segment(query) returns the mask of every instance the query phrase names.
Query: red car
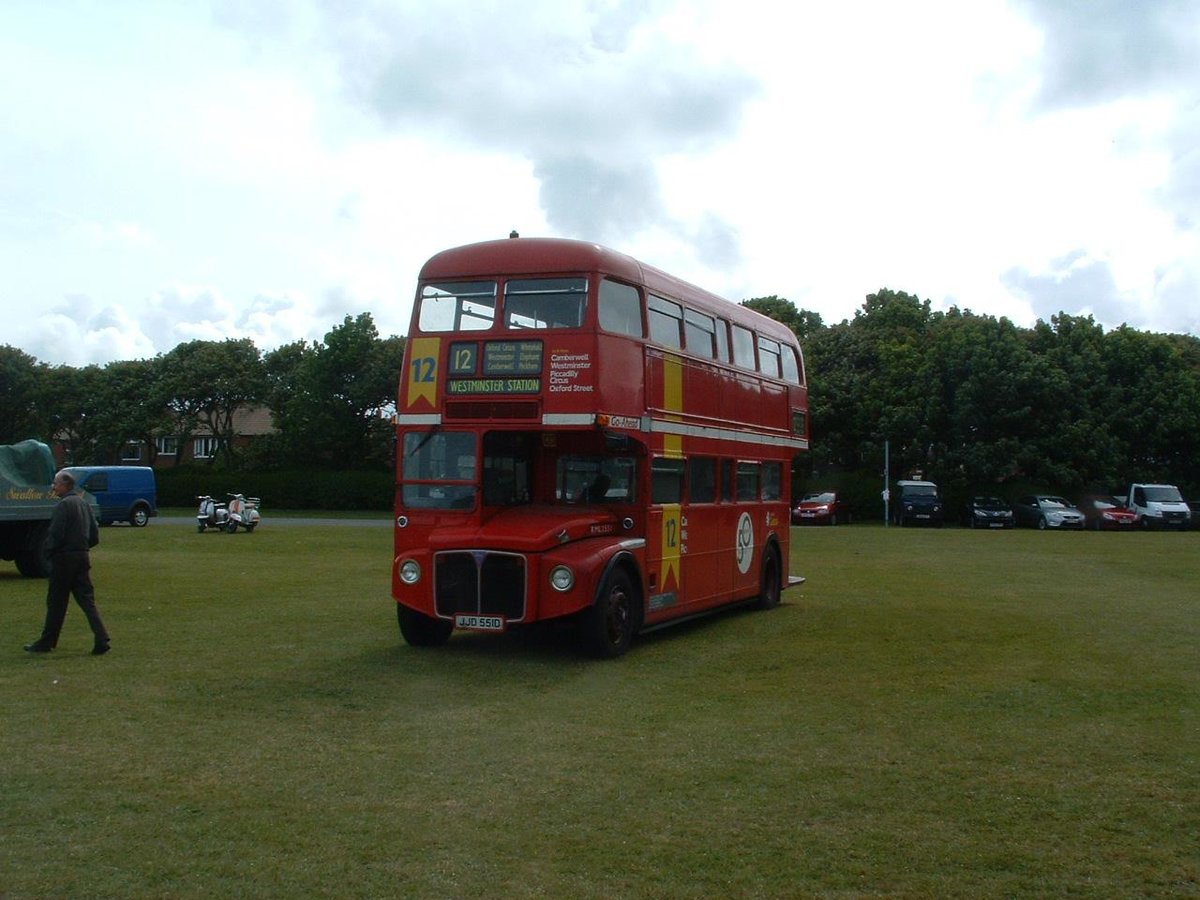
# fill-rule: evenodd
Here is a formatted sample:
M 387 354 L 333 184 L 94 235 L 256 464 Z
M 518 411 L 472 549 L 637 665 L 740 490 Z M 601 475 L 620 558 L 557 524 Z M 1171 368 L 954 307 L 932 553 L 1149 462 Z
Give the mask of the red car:
M 1095 530 L 1132 530 L 1136 524 L 1136 514 L 1124 505 L 1120 499 L 1106 495 L 1094 495 L 1082 498 L 1078 505 L 1086 520 L 1086 527 Z
M 836 492 L 818 492 L 805 495 L 792 510 L 791 519 L 793 525 L 810 524 L 824 524 L 829 525 L 848 524 L 852 521 L 849 504 L 841 499 Z

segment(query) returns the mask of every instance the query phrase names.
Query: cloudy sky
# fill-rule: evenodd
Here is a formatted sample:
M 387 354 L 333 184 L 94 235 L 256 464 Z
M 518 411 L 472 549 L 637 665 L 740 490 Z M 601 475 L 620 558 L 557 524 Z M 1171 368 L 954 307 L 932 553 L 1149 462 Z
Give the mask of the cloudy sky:
M 777 293 L 833 323 L 852 316 L 866 295 L 883 286 L 1027 325 L 1061 311 L 1093 315 L 1100 323 L 1200 335 L 1200 0 L 931 0 L 828 3 L 768 0 L 193 0 L 3 0 L 0 17 L 0 339 L 49 363 L 79 364 L 153 356 L 187 340 L 250 336 L 263 351 L 296 339 L 318 340 L 346 315 L 370 311 L 382 335 L 404 334 L 419 265 L 439 249 L 519 232 L 602 242 L 735 300 Z

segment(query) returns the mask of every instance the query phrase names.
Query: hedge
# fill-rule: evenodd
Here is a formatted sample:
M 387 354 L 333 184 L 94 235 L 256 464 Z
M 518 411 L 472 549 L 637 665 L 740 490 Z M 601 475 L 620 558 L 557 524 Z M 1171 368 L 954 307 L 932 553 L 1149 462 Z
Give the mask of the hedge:
M 393 508 L 395 488 L 394 473 L 387 471 L 350 471 L 304 470 L 240 472 L 196 467 L 182 467 L 175 469 L 156 470 L 159 507 L 195 507 L 197 496 L 208 494 L 221 501 L 234 492 L 260 498 L 265 509 L 300 509 L 386 511 Z

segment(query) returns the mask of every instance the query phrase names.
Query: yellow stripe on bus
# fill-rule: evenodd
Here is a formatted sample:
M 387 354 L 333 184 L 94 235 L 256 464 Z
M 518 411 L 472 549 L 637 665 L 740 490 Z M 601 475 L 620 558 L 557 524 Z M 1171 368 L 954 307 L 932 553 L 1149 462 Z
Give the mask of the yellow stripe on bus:
M 668 419 L 682 420 L 670 413 L 683 413 L 683 365 L 680 357 L 666 354 L 663 360 L 663 378 L 664 390 L 663 407 Z M 683 458 L 683 440 L 681 435 L 668 434 L 664 438 L 663 446 L 664 454 L 667 458 L 678 459 Z
M 666 354 L 663 360 L 663 370 L 664 390 L 663 407 L 665 411 L 683 413 L 683 373 L 682 361 L 680 357 Z

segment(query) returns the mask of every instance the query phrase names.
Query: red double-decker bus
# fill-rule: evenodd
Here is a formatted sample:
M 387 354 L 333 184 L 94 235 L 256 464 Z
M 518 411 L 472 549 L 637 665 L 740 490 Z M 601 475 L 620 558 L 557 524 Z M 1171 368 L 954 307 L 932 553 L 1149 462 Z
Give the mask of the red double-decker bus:
M 489 632 L 560 617 L 577 617 L 584 640 L 599 656 L 620 656 L 638 631 L 735 603 L 754 601 L 766 609 L 777 604 L 790 578 L 789 515 L 791 461 L 808 447 L 807 394 L 801 350 L 789 328 L 610 249 L 575 240 L 512 238 L 449 249 L 429 259 L 420 276 L 398 397 L 394 592 L 402 635 L 410 645 L 442 645 L 456 628 Z

